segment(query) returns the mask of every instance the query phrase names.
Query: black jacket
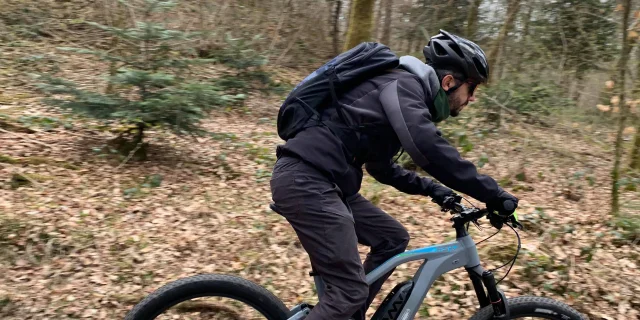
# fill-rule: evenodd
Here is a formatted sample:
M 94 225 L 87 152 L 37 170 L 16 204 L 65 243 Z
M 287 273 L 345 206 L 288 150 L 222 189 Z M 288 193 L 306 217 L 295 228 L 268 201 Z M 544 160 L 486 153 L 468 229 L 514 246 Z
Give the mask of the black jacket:
M 342 95 L 340 99 L 348 119 L 352 125 L 364 125 L 368 128 L 360 133 L 356 150 L 349 150 L 327 126 L 313 126 L 302 131 L 282 145 L 278 146 L 277 155 L 287 154 L 295 156 L 309 163 L 322 172 L 340 188 L 345 197 L 359 192 L 363 175 L 362 166 L 379 182 L 392 186 L 405 193 L 428 195 L 434 182 L 429 179 L 420 177 L 414 172 L 406 170 L 393 162 L 393 156 L 403 147 L 417 165 L 447 186 L 485 203 L 496 197 L 500 189 L 493 178 L 478 173 L 475 166 L 469 161 L 462 159 L 458 151 L 445 140 L 432 122 L 433 100 L 440 87 L 439 81 L 432 68 L 413 57 L 401 57 L 401 69 L 372 78 Z M 331 108 L 323 111 L 323 121 L 341 122 L 336 109 Z

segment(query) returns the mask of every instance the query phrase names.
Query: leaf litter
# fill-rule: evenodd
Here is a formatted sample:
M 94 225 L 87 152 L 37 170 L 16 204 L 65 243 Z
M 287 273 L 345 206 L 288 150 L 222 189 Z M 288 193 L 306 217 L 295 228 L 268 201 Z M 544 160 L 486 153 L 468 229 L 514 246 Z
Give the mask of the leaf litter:
M 286 220 L 269 210 L 270 194 L 268 181 L 278 139 L 273 118 L 278 108 L 278 99 L 258 96 L 247 102 L 253 113 L 215 112 L 204 125 L 213 135 L 191 139 L 160 132 L 149 132 L 150 161 L 123 163 L 100 148 L 113 135 L 100 129 L 96 122 L 76 119 L 72 130 L 34 131 L 27 139 L 0 131 L 0 154 L 11 161 L 0 161 L 0 175 L 4 183 L 0 193 L 0 319 L 122 319 L 128 310 L 150 292 L 171 281 L 199 273 L 218 273 L 239 275 L 266 287 L 291 307 L 303 301 L 316 303 L 308 258 Z M 506 134 L 484 137 L 465 157 L 476 163 L 488 153 L 488 163 L 479 170 L 496 178 L 521 199 L 519 213 L 527 228 L 521 235 L 523 244 L 519 259 L 508 277 L 500 285 L 508 296 L 535 295 L 557 298 L 595 319 L 639 319 L 640 285 L 638 238 L 627 239 L 608 212 L 612 158 L 608 152 L 568 134 L 511 123 L 500 130 Z M 412 238 L 409 249 L 450 241 L 456 237 L 447 218 L 428 198 L 403 194 L 366 176 L 361 192 L 405 225 Z M 465 270 L 455 270 L 437 279 L 416 319 L 457 319 L 472 316 L 477 303 Z M 486 268 L 498 267 L 513 257 L 516 246 L 515 236 L 506 229 L 478 248 Z M 62 116 L 31 99 L 21 99 L 11 104 L 11 118 L 23 115 Z M 412 276 L 420 262 L 413 262 L 398 267 L 372 305 L 377 306 L 394 285 Z M 25 184 L 12 189 L 9 185 L 13 174 L 34 176 L 37 184 Z M 494 232 L 485 221 L 482 230 L 471 231 L 476 242 Z M 622 201 L 633 204 L 638 201 L 636 192 L 625 192 Z M 363 260 L 368 248 L 359 247 Z M 500 279 L 505 269 L 495 272 Z

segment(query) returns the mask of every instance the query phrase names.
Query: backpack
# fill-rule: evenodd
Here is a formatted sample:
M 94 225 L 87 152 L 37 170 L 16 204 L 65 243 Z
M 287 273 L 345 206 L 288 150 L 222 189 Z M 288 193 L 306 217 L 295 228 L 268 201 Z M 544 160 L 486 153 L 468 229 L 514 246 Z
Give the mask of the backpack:
M 345 130 L 352 131 L 362 129 L 362 126 L 356 126 L 350 125 L 338 100 L 339 96 L 370 78 L 395 68 L 399 65 L 399 59 L 396 54 L 383 44 L 372 42 L 363 42 L 357 46 L 337 56 L 306 77 L 291 91 L 279 109 L 277 120 L 278 135 L 285 141 L 292 138 L 300 131 L 311 126 L 325 125 L 349 147 L 357 143 L 352 138 L 352 133 L 345 134 Z M 321 120 L 322 109 L 336 107 L 342 123 L 333 123 Z

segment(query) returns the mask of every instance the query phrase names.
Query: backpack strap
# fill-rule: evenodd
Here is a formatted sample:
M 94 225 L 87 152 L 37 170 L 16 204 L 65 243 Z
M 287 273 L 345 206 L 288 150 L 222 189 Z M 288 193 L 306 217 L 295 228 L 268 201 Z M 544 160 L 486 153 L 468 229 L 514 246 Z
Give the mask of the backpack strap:
M 334 81 L 339 83 L 339 79 L 335 71 L 335 67 L 332 66 L 327 69 L 326 74 L 328 78 L 330 88 L 330 92 L 332 97 L 332 104 L 336 109 L 341 121 L 343 123 L 351 128 L 351 125 L 347 122 L 346 117 L 344 114 L 344 110 L 342 105 L 339 101 L 335 88 L 335 84 Z
M 384 87 L 381 91 L 379 100 L 382 104 L 383 108 L 388 120 L 399 139 L 403 147 L 418 166 L 422 168 L 426 167 L 429 163 L 425 155 L 421 153 L 412 138 L 405 119 L 400 108 L 397 89 L 398 81 L 394 80 Z

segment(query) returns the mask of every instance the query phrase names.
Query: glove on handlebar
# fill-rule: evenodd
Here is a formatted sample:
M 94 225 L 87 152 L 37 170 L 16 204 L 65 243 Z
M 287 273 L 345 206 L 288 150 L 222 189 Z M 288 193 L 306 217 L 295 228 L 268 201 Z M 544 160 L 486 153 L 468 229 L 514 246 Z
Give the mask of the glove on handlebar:
M 500 216 L 507 217 L 513 214 L 518 205 L 518 199 L 514 196 L 501 189 L 497 196 L 493 198 L 493 199 L 486 203 L 486 205 L 490 212 L 497 212 Z
M 431 190 L 430 189 L 429 196 L 433 199 L 431 200 L 441 206 L 443 206 L 444 203 L 446 198 L 451 197 L 459 197 L 450 189 L 442 185 L 435 183 L 434 183 Z
M 488 217 L 492 226 L 493 226 L 497 229 L 501 229 L 505 223 L 510 224 L 512 227 L 521 229 L 522 230 L 524 229 L 522 225 L 519 222 L 516 214 L 507 217 L 501 216 L 497 214 L 489 214 Z

